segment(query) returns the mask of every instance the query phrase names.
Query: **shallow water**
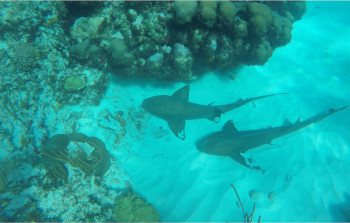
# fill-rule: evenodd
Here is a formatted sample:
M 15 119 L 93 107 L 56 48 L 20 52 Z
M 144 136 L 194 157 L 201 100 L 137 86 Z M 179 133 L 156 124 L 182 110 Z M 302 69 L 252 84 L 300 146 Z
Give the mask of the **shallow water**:
M 112 112 L 127 112 L 130 108 L 134 108 L 136 116 L 141 114 L 139 107 L 145 98 L 161 94 L 170 95 L 186 84 L 178 82 L 162 82 L 153 80 L 125 79 L 110 75 L 111 82 L 104 97 L 98 106 L 66 106 L 60 117 L 51 113 L 45 113 L 45 124 L 51 136 L 66 130 L 67 123 L 61 123 L 71 111 L 82 112 L 82 118 L 78 120 L 79 132 L 100 138 L 113 158 L 110 170 L 104 175 L 108 190 L 115 191 L 110 196 L 116 198 L 116 193 L 131 187 L 158 210 L 161 221 L 168 222 L 214 221 L 219 222 L 243 221 L 241 210 L 237 203 L 237 197 L 230 184 L 235 186 L 247 212 L 251 213 L 255 203 L 255 222 L 260 215 L 264 221 L 346 221 L 340 210 L 349 209 L 349 181 L 350 109 L 337 113 L 322 121 L 291 134 L 274 140 L 272 145 L 265 145 L 247 152 L 247 156 L 252 156 L 262 169 L 260 172 L 248 169 L 228 157 L 211 156 L 197 151 L 195 144 L 198 139 L 215 131 L 219 131 L 228 120 L 233 120 L 238 130 L 249 130 L 281 126 L 286 118 L 293 123 L 301 116 L 301 121 L 321 112 L 350 105 L 350 84 L 348 58 L 350 58 L 350 17 L 348 13 L 349 2 L 308 2 L 308 10 L 302 19 L 294 24 L 293 39 L 287 46 L 277 49 L 274 54 L 264 66 L 246 66 L 236 71 L 238 75 L 234 81 L 225 76 L 209 73 L 190 83 L 189 101 L 205 105 L 215 101 L 214 105 L 226 104 L 241 99 L 276 93 L 289 93 L 256 101 L 224 114 L 218 123 L 203 119 L 186 121 L 186 139 L 183 141 L 175 137 L 169 129 L 165 121 L 146 114 L 144 118 L 135 117 L 131 119 L 122 142 L 118 145 L 113 134 L 120 134 L 119 130 L 110 130 L 116 122 L 106 123 L 101 112 L 108 110 Z M 34 186 L 30 192 L 42 200 L 38 208 L 47 211 L 49 205 L 57 205 L 64 209 L 77 204 L 70 200 L 66 204 L 50 201 Z M 7 207 L 0 209 L 5 215 L 16 209 Z M 54 197 L 66 192 L 52 190 L 50 195 Z M 6 159 L 8 151 L 3 150 L 1 158 Z M 94 192 L 94 194 L 104 193 L 104 200 L 108 192 Z M 75 188 L 78 197 L 85 192 L 80 192 Z M 140 127 L 136 126 L 140 120 L 144 122 Z M 104 201 L 110 205 L 113 201 Z M 24 193 L 16 195 L 25 197 Z M 64 199 L 63 195 L 58 199 Z

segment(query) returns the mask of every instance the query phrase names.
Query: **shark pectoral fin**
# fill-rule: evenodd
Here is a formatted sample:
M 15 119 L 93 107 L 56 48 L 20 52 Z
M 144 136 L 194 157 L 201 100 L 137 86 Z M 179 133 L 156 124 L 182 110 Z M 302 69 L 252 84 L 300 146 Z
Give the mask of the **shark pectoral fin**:
M 214 115 L 208 118 L 207 119 L 211 121 L 213 121 L 217 123 L 221 120 L 221 115 L 222 113 L 219 109 L 215 108 L 214 109 Z
M 232 133 L 234 133 L 238 131 L 234 124 L 235 123 L 231 120 L 230 120 L 226 122 L 222 129 L 222 131 Z
M 253 158 L 254 157 L 249 157 L 251 158 L 246 159 L 247 166 L 251 169 L 256 170 L 261 170 L 261 168 Z
M 261 170 L 261 169 L 252 158 L 251 156 L 248 160 L 239 153 L 237 154 L 235 154 L 230 157 L 244 166 L 250 169 L 255 170 Z
M 191 86 L 187 85 L 174 92 L 172 96 L 178 98 L 182 100 L 187 101 L 189 100 L 189 95 L 190 87 Z
M 171 130 L 175 136 L 183 140 L 185 139 L 185 120 L 167 120 L 168 125 Z
M 217 123 L 220 122 L 221 118 L 221 116 L 217 117 L 219 116 L 213 116 L 209 118 L 206 118 L 209 120 Z

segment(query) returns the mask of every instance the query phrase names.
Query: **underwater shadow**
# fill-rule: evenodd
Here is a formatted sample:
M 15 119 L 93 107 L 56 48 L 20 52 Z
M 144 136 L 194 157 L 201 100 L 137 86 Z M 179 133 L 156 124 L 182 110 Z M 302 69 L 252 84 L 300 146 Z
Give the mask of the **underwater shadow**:
M 344 194 L 345 200 L 343 203 L 337 204 L 331 204 L 329 208 L 334 222 L 350 222 L 350 195 L 347 193 Z
M 204 74 L 199 75 L 197 79 L 193 81 L 193 82 L 201 80 L 209 76 L 213 75 L 217 76 L 216 77 L 220 82 L 235 81 L 239 76 L 240 71 L 244 68 L 243 64 L 242 66 L 232 67 L 230 68 L 213 71 L 209 71 L 202 73 Z
M 165 81 L 149 78 L 131 78 L 121 77 L 116 75 L 112 73 L 109 73 L 110 77 L 110 83 L 127 87 L 134 86 L 138 86 L 144 88 L 148 87 L 161 88 L 175 88 L 175 85 L 181 83 L 185 85 L 185 84 L 189 84 L 194 81 Z

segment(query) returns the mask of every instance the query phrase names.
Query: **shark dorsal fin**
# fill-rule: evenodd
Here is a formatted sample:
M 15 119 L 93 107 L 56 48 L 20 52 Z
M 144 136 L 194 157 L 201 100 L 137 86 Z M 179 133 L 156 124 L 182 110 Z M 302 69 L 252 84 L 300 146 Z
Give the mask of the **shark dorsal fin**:
M 301 121 L 301 115 L 296 122 L 296 123 L 300 123 Z
M 290 126 L 293 124 L 287 119 L 285 119 L 283 125 L 284 126 Z
M 174 92 L 172 96 L 183 100 L 186 101 L 190 100 L 189 99 L 189 95 L 190 87 L 191 86 L 187 85 Z
M 217 101 L 214 101 L 210 103 L 207 105 L 210 106 L 216 102 Z
M 233 121 L 231 120 L 230 120 L 226 122 L 222 129 L 222 131 L 227 132 L 236 132 L 238 131 L 235 126 Z

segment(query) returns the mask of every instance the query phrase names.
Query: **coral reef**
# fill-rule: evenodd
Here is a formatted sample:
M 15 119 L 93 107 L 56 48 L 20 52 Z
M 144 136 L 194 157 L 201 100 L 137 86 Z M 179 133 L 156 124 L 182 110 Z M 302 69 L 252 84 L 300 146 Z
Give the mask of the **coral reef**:
M 159 214 L 156 209 L 138 194 L 129 192 L 122 195 L 117 199 L 115 209 L 114 208 L 115 221 L 120 222 L 160 222 L 160 218 Z
M 44 191 L 37 187 L 32 188 L 34 194 L 38 202 L 38 208 L 42 210 L 44 216 L 48 219 L 65 222 L 72 221 L 112 221 L 113 217 L 113 208 L 115 203 L 115 199 L 119 196 L 120 193 L 113 190 L 108 189 L 103 182 L 99 184 L 94 176 L 86 178 L 81 176 L 80 174 L 73 169 L 69 169 L 70 174 L 67 185 L 55 188 L 51 188 L 46 191 Z
M 155 2 L 0 2 L 0 102 L 2 106 L 0 113 L 0 213 L 0 221 L 129 221 L 159 221 L 159 215 L 151 205 L 137 195 L 130 192 L 134 186 L 131 177 L 124 171 L 119 159 L 127 159 L 131 156 L 138 156 L 128 144 L 128 139 L 141 140 L 145 138 L 149 116 L 141 109 L 130 103 L 132 97 L 120 89 L 113 93 L 114 97 L 104 99 L 114 105 L 98 111 L 92 107 L 100 104 L 109 84 L 109 73 L 127 77 L 143 77 L 167 80 L 192 80 L 206 71 L 230 68 L 239 64 L 264 64 L 272 56 L 273 50 L 290 42 L 293 23 L 302 17 L 306 10 L 304 2 L 254 2 L 199 2 L 195 1 Z M 154 138 L 164 138 L 170 133 L 157 126 L 152 133 Z M 121 199 L 117 199 L 121 191 L 129 191 Z M 99 137 L 89 137 L 79 132 Z
M 134 155 L 125 142 L 125 138 L 144 138 L 145 124 L 149 117 L 141 110 L 130 105 L 130 96 L 121 90 L 114 93 L 115 97 L 105 100 L 113 100 L 114 107 L 98 111 L 92 106 L 78 106 L 64 105 L 57 100 L 57 93 L 48 83 L 46 71 L 37 69 L 36 74 L 28 73 L 23 73 L 19 76 L 9 74 L 0 76 L 0 100 L 3 106 L 0 112 L 0 143 L 1 147 L 0 158 L 0 221 L 113 221 L 113 213 L 114 203 L 120 191 L 133 189 L 133 181 L 124 170 L 120 162 L 111 153 L 127 157 Z M 99 139 L 76 133 L 80 130 L 88 131 L 90 127 L 96 131 Z M 64 81 L 62 81 L 60 87 L 64 92 Z M 56 134 L 60 133 L 75 132 L 70 134 Z M 78 92 L 85 91 L 86 86 Z M 88 77 L 85 84 L 89 85 Z M 62 80 L 69 78 L 62 76 Z M 109 146 L 106 149 L 104 143 Z
M 294 22 L 300 19 L 306 10 L 306 2 L 253 2 L 205 1 L 201 2 L 191 1 L 176 1 L 174 2 L 143 2 L 133 3 L 129 2 L 121 3 L 109 2 L 100 7 L 93 15 L 76 19 L 70 31 L 72 41 L 71 54 L 85 59 L 82 63 L 91 65 L 95 54 L 88 53 L 93 49 L 99 55 L 106 55 L 109 70 L 114 74 L 129 77 L 147 77 L 168 80 L 192 80 L 206 71 L 228 69 L 242 64 L 255 65 L 264 65 L 273 54 L 274 49 L 285 45 L 291 41 L 291 33 Z
M 142 131 L 142 124 L 135 125 L 127 120 L 134 120 L 135 123 L 140 122 L 141 112 L 133 110 L 129 113 L 127 109 L 117 104 L 114 109 L 106 110 L 116 118 L 114 123 L 110 122 L 108 117 L 96 120 L 98 113 L 88 106 L 78 107 L 64 105 L 57 101 L 57 93 L 48 83 L 46 70 L 36 70 L 37 74 L 27 73 L 22 73 L 18 76 L 13 73 L 0 76 L 0 101 L 3 106 L 0 112 L 0 144 L 1 148 L 0 157 L 1 168 L 0 172 L 0 221 L 80 221 L 84 220 L 95 221 L 112 221 L 112 205 L 119 191 L 132 187 L 132 180 L 124 170 L 119 162 L 115 159 L 109 163 L 111 158 L 101 141 L 93 137 L 86 137 L 76 133 L 56 136 L 44 149 L 43 145 L 48 141 L 48 136 L 57 134 L 57 132 L 78 132 L 82 125 L 89 126 L 100 130 L 99 137 L 104 141 L 114 150 L 123 142 L 124 137 L 129 137 L 128 129 L 138 125 Z M 68 143 L 70 163 L 51 161 L 45 155 L 45 149 L 52 148 L 58 149 L 58 155 L 62 158 L 66 158 L 63 147 Z M 102 190 L 98 203 L 92 193 Z M 127 147 L 118 150 L 118 154 L 129 153 Z M 72 191 L 81 192 L 78 197 L 72 196 Z M 53 196 L 57 201 L 54 207 L 52 201 Z M 124 110 L 126 114 L 118 114 L 119 110 Z M 107 199 L 111 199 L 109 203 L 102 203 Z M 61 90 L 65 91 L 62 80 Z M 90 181 L 96 182 L 88 187 Z M 76 205 L 83 201 L 85 205 Z M 50 171 L 53 170 L 57 177 Z M 84 91 L 86 87 L 78 91 Z M 136 137 L 142 137 L 141 133 Z M 84 149 L 84 154 L 80 151 Z M 54 151 L 51 155 L 55 155 Z
M 12 92 L 23 92 L 25 84 L 31 85 L 30 89 L 25 89 L 27 91 L 34 95 L 38 95 L 36 91 L 41 91 L 46 86 L 50 86 L 45 91 L 55 94 L 55 100 L 62 104 L 75 104 L 80 103 L 97 105 L 105 92 L 109 83 L 109 79 L 104 62 L 99 62 L 100 58 L 97 47 L 94 43 L 85 54 L 92 55 L 94 66 L 84 66 L 84 64 L 78 64 L 72 63 L 70 58 L 85 51 L 76 48 L 82 48 L 82 46 L 74 48 L 69 42 L 65 32 L 66 23 L 68 18 L 67 9 L 63 2 L 1 2 L 0 7 L 1 13 L 0 26 L 3 32 L 1 33 L 0 56 L 0 69 L 2 79 L 0 89 L 5 89 Z M 80 77 L 84 79 L 86 83 L 84 89 L 77 91 L 73 91 L 69 88 L 63 88 L 68 86 L 66 81 L 74 77 Z M 87 23 L 93 26 L 102 26 L 103 22 L 97 18 L 91 18 Z M 89 29 L 88 32 L 97 36 L 98 31 Z
M 300 19 L 306 10 L 306 2 L 272 2 L 186 1 L 160 2 L 110 2 L 88 3 L 53 2 L 1 2 L 0 7 L 2 11 L 0 25 L 2 37 L 5 41 L 0 50 L 3 58 L 8 57 L 13 65 L 5 69 L 20 72 L 28 72 L 37 69 L 47 69 L 48 84 L 58 93 L 57 98 L 64 103 L 79 103 L 82 98 L 91 97 L 92 90 L 95 99 L 88 100 L 90 104 L 97 104 L 108 84 L 107 69 L 117 75 L 129 77 L 146 77 L 167 80 L 192 80 L 206 71 L 228 69 L 242 64 L 261 65 L 265 64 L 273 54 L 274 49 L 285 45 L 291 41 L 291 33 L 294 22 Z M 85 71 L 92 73 L 103 73 L 98 75 L 87 75 L 87 86 L 80 92 L 68 92 L 60 93 L 62 84 L 68 78 L 79 75 Z M 78 8 L 89 8 L 89 13 Z
M 64 85 L 64 89 L 69 90 L 79 90 L 84 88 L 86 84 L 86 82 L 84 78 L 80 77 L 71 77 L 66 79 Z
M 0 23 L 5 41 L 0 54 L 4 58 L 8 57 L 14 66 L 5 69 L 20 72 L 28 72 L 37 69 L 48 69 L 48 83 L 57 93 L 57 99 L 63 103 L 75 104 L 85 99 L 89 104 L 98 104 L 108 84 L 107 69 L 117 75 L 129 77 L 147 77 L 168 80 L 192 80 L 209 70 L 225 70 L 242 64 L 255 65 L 264 65 L 273 54 L 274 49 L 285 45 L 291 41 L 291 32 L 295 21 L 301 19 L 306 10 L 306 2 L 253 2 L 205 1 L 201 2 L 191 1 L 177 1 L 173 2 L 107 2 L 91 3 L 49 2 L 41 3 L 15 2 L 1 3 L 0 7 L 3 12 Z M 79 76 L 86 71 L 86 87 L 78 92 L 66 91 L 62 92 L 62 86 L 68 78 Z M 84 12 L 81 8 L 88 8 L 90 13 Z

